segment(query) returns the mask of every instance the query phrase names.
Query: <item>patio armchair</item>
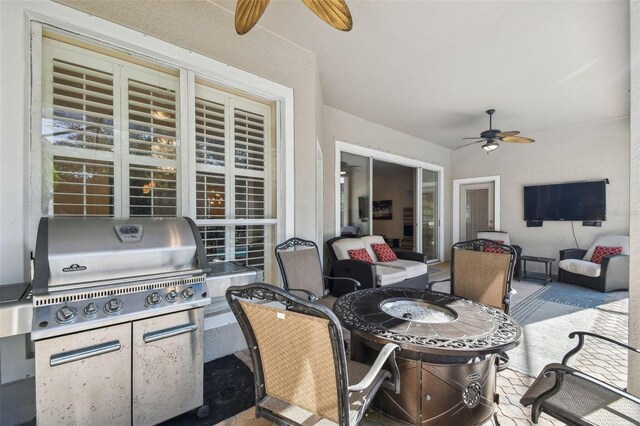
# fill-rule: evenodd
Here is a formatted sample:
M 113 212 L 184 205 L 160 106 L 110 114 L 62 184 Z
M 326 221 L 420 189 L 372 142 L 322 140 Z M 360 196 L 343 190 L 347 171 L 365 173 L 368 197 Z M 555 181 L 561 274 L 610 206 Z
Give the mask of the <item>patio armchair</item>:
M 575 248 L 560 250 L 559 254 L 560 258 L 558 273 L 558 282 L 581 285 L 601 292 L 628 289 L 629 285 L 629 236 L 614 236 L 599 236 L 588 250 Z M 603 256 L 594 256 L 597 250 L 611 253 Z M 615 250 L 618 254 L 611 254 Z
M 482 231 L 477 233 L 476 238 L 481 239 L 485 239 L 492 240 L 498 242 L 502 241 L 502 244 L 509 245 L 515 249 L 516 253 L 516 258 L 515 263 L 514 272 L 513 276 L 518 278 L 519 281 L 521 277 L 521 272 L 520 257 L 522 254 L 522 247 L 518 245 L 511 244 L 509 234 L 508 232 L 500 231 Z
M 323 276 L 318 248 L 313 241 L 293 237 L 275 247 L 275 255 L 282 277 L 285 290 L 304 293 L 306 298 L 310 301 L 316 301 L 332 309 L 335 298 L 329 297 L 330 289 L 326 284 L 329 280 L 340 281 L 344 287 L 349 288 L 353 291 L 360 287 L 360 283 L 354 279 L 346 277 L 335 277 Z
M 332 311 L 324 306 L 304 300 L 284 290 L 268 284 L 256 283 L 240 287 L 230 287 L 226 293 L 226 298 L 242 329 L 251 355 L 255 380 L 256 404 L 256 416 L 266 418 L 279 424 L 314 425 L 357 425 L 380 387 L 385 386 L 399 394 L 400 388 L 400 377 L 394 354 L 400 347 L 392 343 L 384 346 L 372 366 L 348 360 L 342 343 L 343 335 L 339 321 Z
M 566 353 L 561 364 L 555 363 L 546 365 L 519 402 L 526 406 L 532 406 L 531 416 L 533 423 L 538 423 L 539 417 L 543 412 L 570 425 L 637 425 L 640 418 L 640 399 L 624 390 L 589 375 L 577 369 L 568 366 L 569 359 L 581 350 L 585 342 L 585 337 L 591 337 L 611 343 L 630 351 L 640 353 L 640 350 L 604 336 L 587 332 L 576 331 L 569 334 L 570 339 L 578 337 L 578 342 L 575 348 Z
M 516 251 L 512 246 L 485 239 L 476 239 L 453 244 L 451 251 L 451 274 L 449 279 L 429 282 L 429 290 L 435 283 L 451 281 L 451 295 L 470 299 L 502 310 L 508 315 L 510 307 L 510 298 L 515 292 L 511 287 L 515 261 L 517 256 Z

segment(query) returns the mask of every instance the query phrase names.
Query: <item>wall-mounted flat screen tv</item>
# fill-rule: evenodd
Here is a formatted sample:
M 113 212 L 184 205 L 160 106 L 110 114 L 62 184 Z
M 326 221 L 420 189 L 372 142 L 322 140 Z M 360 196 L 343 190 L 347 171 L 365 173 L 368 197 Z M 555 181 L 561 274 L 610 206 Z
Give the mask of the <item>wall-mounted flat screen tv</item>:
M 556 221 L 573 221 L 606 220 L 606 180 L 591 181 L 529 186 L 524 186 L 524 220 L 529 221 L 537 220 Z

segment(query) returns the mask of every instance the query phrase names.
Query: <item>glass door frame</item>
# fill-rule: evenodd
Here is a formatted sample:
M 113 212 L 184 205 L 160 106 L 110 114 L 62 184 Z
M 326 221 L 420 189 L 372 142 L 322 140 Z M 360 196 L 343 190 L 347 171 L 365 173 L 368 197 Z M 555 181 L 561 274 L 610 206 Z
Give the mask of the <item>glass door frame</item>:
M 340 236 L 341 211 L 340 206 L 340 164 L 342 153 L 353 154 L 369 158 L 369 217 L 372 218 L 373 173 L 373 159 L 413 168 L 415 172 L 414 190 L 414 207 L 416 214 L 414 214 L 414 250 L 420 251 L 422 244 L 422 183 L 422 169 L 438 172 L 437 199 L 438 223 L 437 246 L 438 259 L 429 259 L 428 263 L 434 263 L 444 260 L 444 228 L 443 224 L 444 210 L 444 167 L 437 165 L 373 149 L 351 144 L 343 141 L 335 140 L 334 174 L 335 180 L 335 199 L 334 203 L 335 213 L 335 235 Z

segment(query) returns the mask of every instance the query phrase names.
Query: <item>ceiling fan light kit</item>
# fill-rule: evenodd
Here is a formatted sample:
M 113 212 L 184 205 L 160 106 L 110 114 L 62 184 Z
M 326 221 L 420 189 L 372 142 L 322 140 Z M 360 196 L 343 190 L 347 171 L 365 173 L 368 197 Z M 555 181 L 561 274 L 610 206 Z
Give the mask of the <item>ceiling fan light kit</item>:
M 483 144 L 482 147 L 488 153 L 498 148 L 499 146 L 499 144 L 494 140 L 490 140 Z
M 342 31 L 349 31 L 353 28 L 353 23 L 350 11 L 344 0 L 302 0 L 303 3 L 315 14 L 325 22 L 335 28 Z M 246 34 L 255 26 L 267 7 L 270 0 L 237 0 L 235 16 L 235 24 L 236 32 L 240 35 Z
M 490 109 L 485 112 L 489 115 L 490 122 L 489 129 L 482 132 L 479 137 L 462 138 L 465 139 L 481 139 L 454 149 L 458 149 L 481 142 L 485 142 L 481 147 L 488 153 L 493 151 L 499 147 L 498 141 L 509 143 L 532 143 L 536 140 L 520 136 L 516 136 L 521 132 L 517 131 L 508 131 L 502 132 L 501 130 L 492 128 L 492 116 L 495 112 L 495 109 Z

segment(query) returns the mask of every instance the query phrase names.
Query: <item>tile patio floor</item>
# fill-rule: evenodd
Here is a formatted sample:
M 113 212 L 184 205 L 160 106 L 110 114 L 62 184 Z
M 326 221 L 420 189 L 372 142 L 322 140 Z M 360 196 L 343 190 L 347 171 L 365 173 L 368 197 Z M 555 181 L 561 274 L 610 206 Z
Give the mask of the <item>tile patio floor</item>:
M 570 364 L 588 374 L 621 387 L 626 387 L 627 369 L 627 353 L 613 345 L 590 339 L 581 352 L 572 359 Z M 520 397 L 528 388 L 534 378 L 509 368 L 498 374 L 497 391 L 500 395 L 500 403 L 498 407 L 498 420 L 501 426 L 526 425 L 533 425 L 530 419 L 530 409 L 522 406 L 519 402 Z M 606 335 L 622 342 L 627 342 L 628 330 L 628 291 L 618 291 L 609 294 L 605 303 L 597 307 L 597 316 L 590 331 Z M 273 425 L 270 421 L 255 418 L 253 407 L 217 424 L 223 426 L 233 425 L 238 426 L 252 425 L 261 426 Z M 389 418 L 371 408 L 360 424 L 364 426 L 394 426 L 405 424 Z M 538 425 L 544 426 L 565 424 L 543 414 L 539 420 Z M 236 353 L 251 369 L 251 362 L 247 352 Z M 493 421 L 489 420 L 484 426 L 493 425 Z

